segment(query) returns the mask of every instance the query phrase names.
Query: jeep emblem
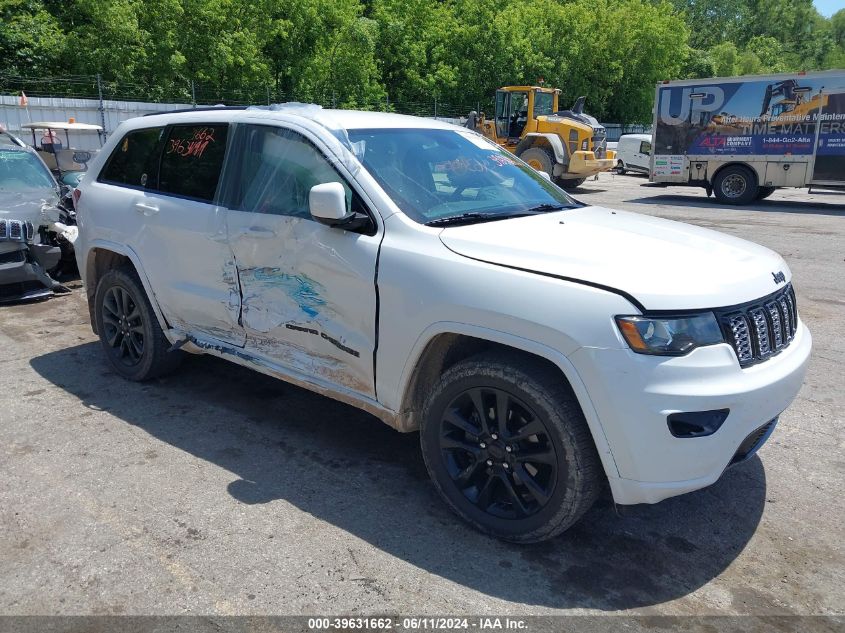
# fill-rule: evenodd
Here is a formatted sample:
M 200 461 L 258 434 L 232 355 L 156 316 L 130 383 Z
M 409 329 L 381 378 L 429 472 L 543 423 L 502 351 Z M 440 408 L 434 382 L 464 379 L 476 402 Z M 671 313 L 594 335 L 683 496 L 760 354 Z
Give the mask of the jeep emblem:
M 781 271 L 776 272 L 778 273 L 772 273 L 774 280 L 775 284 L 783 283 L 786 281 L 784 273 Z

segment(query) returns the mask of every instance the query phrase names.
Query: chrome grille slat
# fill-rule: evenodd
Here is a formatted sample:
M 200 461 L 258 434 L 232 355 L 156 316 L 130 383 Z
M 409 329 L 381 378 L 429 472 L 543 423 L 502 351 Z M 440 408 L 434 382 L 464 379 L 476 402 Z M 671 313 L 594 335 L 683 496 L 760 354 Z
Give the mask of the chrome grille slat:
M 18 241 L 25 242 L 30 242 L 34 239 L 35 230 L 34 226 L 31 222 L 8 219 L 0 220 L 0 240 Z
M 771 295 L 745 305 L 715 311 L 727 340 L 733 348 L 742 367 L 746 367 L 766 360 L 786 348 L 793 340 L 797 331 L 797 305 L 793 289 L 790 284 L 783 289 Z
M 757 351 L 761 357 L 768 357 L 772 351 L 769 336 L 769 329 L 765 314 L 762 308 L 756 308 L 750 311 L 751 318 L 753 323 L 757 346 Z
M 743 315 L 737 315 L 730 320 L 729 325 L 732 335 L 732 343 L 734 348 L 741 363 L 747 362 L 753 359 L 753 355 L 751 343 L 750 333 L 747 320 Z
M 791 340 L 794 335 L 794 330 L 791 317 L 791 312 L 785 296 L 781 296 L 777 300 L 780 309 L 780 313 L 782 316 L 782 323 L 785 336 L 785 342 Z
M 774 349 L 779 350 L 785 344 L 784 330 L 780 313 L 778 306 L 774 303 L 768 303 L 766 306 L 771 326 L 771 336 L 774 347 Z

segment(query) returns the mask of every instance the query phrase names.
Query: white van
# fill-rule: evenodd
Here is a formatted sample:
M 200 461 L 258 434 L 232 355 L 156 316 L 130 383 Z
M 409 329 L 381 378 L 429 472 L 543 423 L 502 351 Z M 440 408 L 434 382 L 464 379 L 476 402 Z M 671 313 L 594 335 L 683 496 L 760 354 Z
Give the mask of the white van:
M 617 152 L 616 156 L 617 160 L 616 169 L 617 173 L 623 174 L 627 171 L 631 171 L 648 174 L 650 167 L 650 159 L 652 151 L 651 134 L 627 134 L 620 137 L 617 147 Z

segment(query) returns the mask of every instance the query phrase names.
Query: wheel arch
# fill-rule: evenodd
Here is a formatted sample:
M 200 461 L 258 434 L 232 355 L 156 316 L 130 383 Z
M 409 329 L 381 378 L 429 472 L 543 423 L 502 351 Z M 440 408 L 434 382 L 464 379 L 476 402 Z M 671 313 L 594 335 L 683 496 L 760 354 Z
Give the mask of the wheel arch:
M 161 328 L 165 333 L 170 328 L 157 301 L 147 276 L 136 253 L 131 249 L 123 245 L 115 243 L 98 241 L 91 244 L 86 255 L 84 271 L 84 282 L 91 325 L 93 332 L 98 335 L 94 312 L 95 297 L 99 281 L 106 272 L 121 267 L 130 267 L 136 274 L 149 298 L 154 312 Z
M 542 147 L 551 149 L 554 154 L 556 162 L 560 164 L 564 164 L 568 163 L 566 151 L 561 140 L 556 134 L 546 133 L 529 133 L 522 138 L 513 153 L 518 156 L 524 151 L 532 147 Z
M 519 356 L 529 362 L 540 364 L 558 373 L 577 401 L 587 421 L 595 445 L 607 477 L 614 479 L 619 477 L 617 467 L 600 421 L 584 384 L 570 360 L 564 355 L 540 343 L 501 332 L 454 323 L 443 324 L 421 336 L 403 372 L 401 382 L 401 403 L 395 427 L 403 431 L 419 430 L 421 413 L 424 400 L 429 391 L 426 386 L 437 380 L 445 370 L 463 360 L 480 353 L 500 350 L 503 354 Z
M 709 180 L 711 186 L 715 186 L 715 181 L 718 174 L 728 168 L 733 167 L 740 167 L 745 169 L 753 175 L 756 181 L 757 186 L 760 186 L 761 178 L 760 174 L 753 164 L 743 161 L 735 160 L 722 164 L 710 175 Z

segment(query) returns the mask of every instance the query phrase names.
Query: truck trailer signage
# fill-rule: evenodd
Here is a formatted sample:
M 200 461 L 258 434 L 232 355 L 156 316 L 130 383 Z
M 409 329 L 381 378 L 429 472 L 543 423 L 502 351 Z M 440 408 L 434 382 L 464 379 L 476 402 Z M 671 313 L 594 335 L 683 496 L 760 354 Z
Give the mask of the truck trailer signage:
M 655 110 L 652 173 L 652 181 L 704 186 L 711 192 L 718 170 L 729 163 L 746 167 L 748 177 L 744 191 L 759 187 L 765 189 L 781 186 L 806 186 L 813 183 L 845 183 L 845 71 L 831 71 L 822 73 L 668 82 L 657 86 Z M 786 169 L 781 168 L 783 163 L 791 163 Z

